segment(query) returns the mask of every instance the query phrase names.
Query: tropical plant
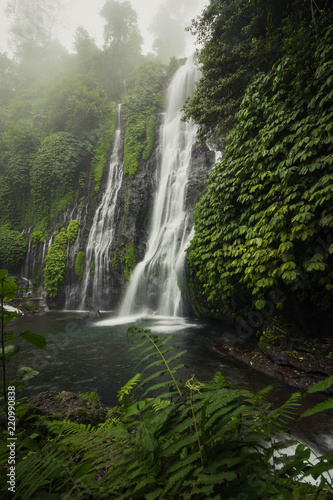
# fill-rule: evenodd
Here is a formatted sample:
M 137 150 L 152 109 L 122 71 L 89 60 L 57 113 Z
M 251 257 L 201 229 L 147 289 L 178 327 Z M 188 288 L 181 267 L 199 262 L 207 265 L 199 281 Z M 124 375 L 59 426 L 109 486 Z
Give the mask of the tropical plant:
M 0 227 L 0 266 L 8 268 L 12 270 L 16 269 L 22 262 L 26 253 L 27 249 L 27 244 L 24 238 L 20 232 L 15 230 L 11 230 L 5 227 Z
M 44 285 L 49 297 L 55 297 L 58 293 L 59 288 L 63 283 L 65 279 L 67 258 L 67 245 L 75 242 L 79 230 L 80 224 L 75 218 L 69 224 L 67 230 L 63 228 L 56 234 L 47 254 L 45 258 L 44 279 Z
M 302 48 L 298 54 L 285 56 L 274 65 L 270 72 L 258 74 L 246 91 L 236 118 L 237 123 L 228 136 L 224 156 L 214 167 L 209 175 L 206 190 L 196 208 L 195 223 L 195 235 L 189 247 L 189 260 L 197 286 L 193 288 L 196 300 L 203 302 L 207 309 L 218 315 L 238 313 L 264 308 L 271 294 L 278 290 L 283 291 L 285 298 L 293 297 L 301 303 L 315 302 L 322 310 L 329 308 L 332 300 L 332 257 L 333 247 L 330 240 L 333 224 L 330 208 L 332 200 L 332 129 L 333 93 L 328 91 L 332 77 L 331 57 L 333 31 L 330 27 L 321 31 L 321 41 L 312 47 L 312 54 Z M 310 67 L 300 65 L 305 55 L 312 62 Z
M 154 140 L 155 115 L 162 106 L 162 93 L 166 80 L 166 73 L 163 66 L 159 63 L 147 62 L 138 67 L 127 77 L 128 93 L 123 102 L 122 109 L 122 113 L 125 123 L 124 156 L 124 173 L 131 177 L 135 176 L 141 158 L 148 160 L 152 151 Z
M 112 409 L 105 423 L 96 428 L 68 421 L 42 420 L 54 439 L 36 453 L 24 453 L 17 466 L 17 498 L 37 498 L 46 491 L 68 498 L 81 498 L 86 494 L 94 498 L 142 498 L 151 499 L 198 498 L 235 499 L 245 494 L 250 498 L 289 498 L 326 499 L 333 498 L 329 474 L 333 461 L 332 453 L 326 453 L 314 466 L 310 458 L 310 450 L 304 445 L 296 442 L 295 454 L 288 454 L 285 447 L 295 441 L 283 439 L 283 435 L 290 435 L 284 426 L 293 415 L 301 397 L 299 393 L 294 394 L 278 408 L 273 408 L 267 399 L 271 386 L 258 393 L 231 386 L 219 372 L 211 382 L 200 382 L 192 375 L 184 385 L 179 377 L 186 367 L 179 361 L 184 352 L 180 352 L 178 347 L 170 344 L 172 336 L 158 337 L 149 331 L 132 327 L 128 333 L 132 348 L 138 351 L 136 369 L 141 369 L 118 393 L 119 406 Z M 312 475 L 320 480 L 319 486 L 315 487 L 298 479 Z M 313 390 L 323 390 L 333 383 L 329 379 Z M 52 471 L 51 462 L 54 458 L 56 466 Z
M 13 392 L 17 389 L 24 389 L 23 382 L 36 376 L 39 372 L 29 367 L 22 367 L 18 369 L 16 379 L 7 382 L 6 369 L 6 364 L 13 358 L 17 357 L 19 350 L 19 345 L 15 346 L 14 343 L 19 337 L 39 348 L 44 349 L 47 345 L 44 337 L 38 334 L 33 333 L 29 331 L 24 331 L 18 334 L 14 331 L 9 331 L 5 330 L 5 326 L 13 319 L 18 316 L 17 311 L 8 311 L 5 307 L 4 302 L 15 298 L 18 288 L 16 282 L 17 278 L 12 276 L 8 278 L 8 271 L 4 269 L 0 269 L 0 311 L 1 333 L 1 354 L 0 358 L 2 366 L 2 386 L 1 391 L 2 395 L 1 400 L 4 400 L 4 409 L 8 415 L 8 396 L 7 398 L 8 386 Z M 11 415 L 15 415 L 15 411 L 11 411 Z

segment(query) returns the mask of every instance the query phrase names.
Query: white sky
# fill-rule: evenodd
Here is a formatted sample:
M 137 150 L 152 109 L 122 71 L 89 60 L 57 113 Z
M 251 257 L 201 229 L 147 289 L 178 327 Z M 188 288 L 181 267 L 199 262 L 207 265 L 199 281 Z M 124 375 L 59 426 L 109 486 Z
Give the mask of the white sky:
M 83 26 L 95 40 L 100 47 L 103 41 L 103 19 L 98 15 L 106 0 L 64 0 L 65 9 L 62 13 L 62 19 L 60 28 L 57 35 L 62 44 L 66 46 L 69 51 L 73 51 L 73 36 L 78 26 Z M 147 31 L 152 21 L 160 6 L 171 0 L 129 0 L 133 8 L 137 12 L 139 27 L 142 35 L 144 39 L 143 52 L 146 53 L 150 51 L 154 37 Z M 8 20 L 4 15 L 4 11 L 7 4 L 7 0 L 0 0 L 0 51 L 6 51 L 10 54 L 10 47 L 8 43 Z M 190 24 L 190 20 L 200 14 L 209 0 L 192 0 L 190 3 L 191 9 L 187 8 L 188 14 L 188 18 L 184 20 L 184 28 Z M 188 54 L 193 51 L 194 45 L 189 44 L 187 50 Z M 186 0 L 178 0 L 178 5 L 182 4 Z

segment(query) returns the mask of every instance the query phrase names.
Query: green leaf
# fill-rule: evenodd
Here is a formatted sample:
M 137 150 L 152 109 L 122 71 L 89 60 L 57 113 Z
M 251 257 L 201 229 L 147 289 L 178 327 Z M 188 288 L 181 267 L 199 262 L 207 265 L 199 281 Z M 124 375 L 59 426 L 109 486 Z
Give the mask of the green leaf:
M 0 269 L 0 280 L 4 279 L 8 274 L 8 271 L 4 269 Z
M 266 303 L 267 302 L 263 299 L 261 299 L 256 301 L 255 305 L 258 310 L 260 310 L 265 307 Z
M 309 388 L 307 392 L 309 393 L 320 392 L 318 391 L 323 391 L 329 388 L 333 385 L 333 374 L 332 376 L 328 377 L 322 381 L 319 382 L 315 384 L 310 388 Z
M 36 452 L 40 451 L 39 447 L 36 441 L 30 437 L 27 437 L 22 441 L 21 445 L 31 451 Z
M 18 315 L 16 311 L 7 311 L 6 310 L 2 311 L 2 312 L 4 320 L 4 324 L 8 324 L 11 320 L 17 317 L 18 317 Z
M 333 409 L 333 398 L 328 398 L 327 400 L 318 404 L 314 407 L 308 410 L 301 414 L 301 418 L 307 417 L 315 414 L 318 413 Z
M 15 346 L 13 345 L 7 345 L 9 346 L 5 346 L 4 351 L 5 355 L 7 356 L 15 352 Z
M 3 299 L 10 300 L 14 298 L 15 298 L 17 291 L 17 286 L 15 282 L 10 278 L 11 279 L 5 279 L 4 281 L 0 282 L 0 295 Z
M 24 331 L 19 334 L 20 338 L 21 337 L 28 342 L 41 349 L 45 349 L 46 347 L 46 341 L 44 337 L 44 336 L 28 331 Z
M 33 378 L 39 374 L 39 372 L 30 367 L 21 367 L 17 372 L 17 376 L 20 381 L 25 381 L 30 379 Z

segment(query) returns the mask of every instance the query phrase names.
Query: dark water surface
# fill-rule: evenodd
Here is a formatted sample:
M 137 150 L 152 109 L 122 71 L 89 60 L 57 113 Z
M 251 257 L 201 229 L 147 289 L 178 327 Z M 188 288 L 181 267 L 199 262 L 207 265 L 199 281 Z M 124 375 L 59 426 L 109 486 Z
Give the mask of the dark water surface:
M 112 406 L 117 403 L 117 393 L 133 374 L 135 354 L 129 351 L 126 333 L 129 327 L 134 325 L 140 328 L 150 329 L 154 333 L 165 335 L 175 335 L 173 343 L 188 351 L 181 360 L 189 366 L 187 373 L 182 373 L 183 382 L 194 374 L 198 380 L 210 380 L 218 370 L 225 376 L 228 382 L 257 391 L 273 383 L 276 387 L 269 397 L 274 404 L 282 404 L 295 390 L 270 377 L 259 374 L 242 365 L 214 353 L 208 345 L 215 339 L 232 334 L 230 327 L 220 322 L 207 322 L 155 316 L 145 317 L 114 318 L 108 313 L 103 313 L 97 318 L 88 318 L 86 313 L 68 312 L 51 312 L 41 316 L 21 317 L 12 322 L 11 328 L 17 331 L 29 330 L 44 335 L 47 342 L 47 351 L 42 351 L 22 341 L 18 358 L 10 362 L 12 376 L 14 367 L 23 366 L 31 366 L 41 373 L 35 378 L 26 382 L 25 396 L 30 396 L 46 390 L 85 392 L 95 391 L 106 405 Z M 327 450 L 332 448 L 332 433 L 326 418 L 318 416 L 312 420 L 306 419 L 293 426 L 293 432 L 315 449 Z M 309 404 L 321 400 L 322 396 L 314 396 Z

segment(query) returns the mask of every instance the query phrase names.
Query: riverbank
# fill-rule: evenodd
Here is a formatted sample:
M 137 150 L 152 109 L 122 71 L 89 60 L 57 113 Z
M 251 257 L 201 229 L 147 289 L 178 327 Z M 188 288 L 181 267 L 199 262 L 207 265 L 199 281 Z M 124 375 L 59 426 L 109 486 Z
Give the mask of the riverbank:
M 210 343 L 210 348 L 216 353 L 244 364 L 261 373 L 275 377 L 287 384 L 302 390 L 306 390 L 314 384 L 333 374 L 333 340 L 329 338 L 309 338 L 298 335 L 294 336 L 272 326 L 262 333 L 258 342 L 231 343 L 221 339 Z M 333 393 L 332 388 L 329 393 Z

